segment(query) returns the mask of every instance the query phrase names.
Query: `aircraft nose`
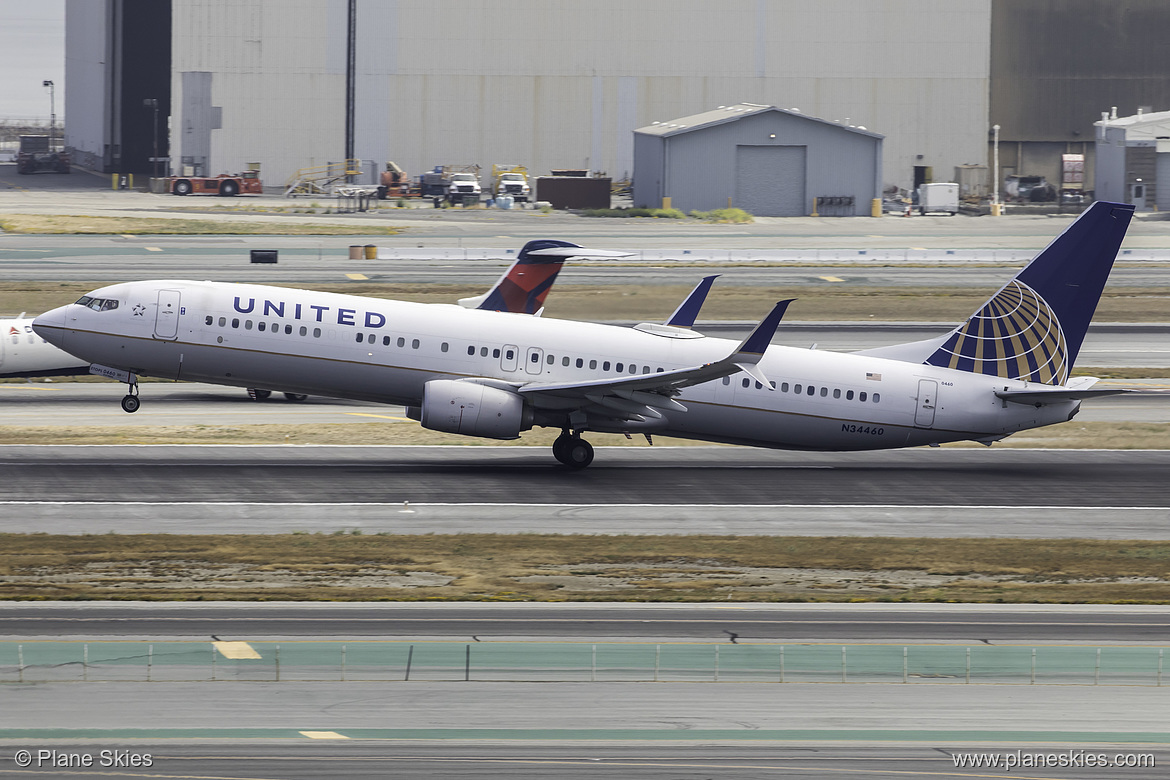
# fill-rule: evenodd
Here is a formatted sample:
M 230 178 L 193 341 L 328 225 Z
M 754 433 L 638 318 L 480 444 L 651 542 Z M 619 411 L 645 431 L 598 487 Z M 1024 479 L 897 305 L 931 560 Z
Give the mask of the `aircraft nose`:
M 33 330 L 42 338 L 49 343 L 59 347 L 63 346 L 66 321 L 66 307 L 59 307 L 42 314 L 34 319 L 32 323 Z

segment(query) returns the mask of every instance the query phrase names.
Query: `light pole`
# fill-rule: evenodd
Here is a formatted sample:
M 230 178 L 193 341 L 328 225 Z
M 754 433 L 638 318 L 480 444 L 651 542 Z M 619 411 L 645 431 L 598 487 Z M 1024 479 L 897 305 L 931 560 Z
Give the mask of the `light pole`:
M 152 164 L 153 178 L 158 179 L 158 164 L 159 160 L 158 147 L 158 99 L 148 98 L 143 100 L 144 107 L 153 109 L 153 121 L 152 125 L 153 131 L 153 151 Z
M 43 80 L 43 86 L 49 88 L 51 109 L 49 143 L 50 151 L 54 150 L 55 120 L 55 89 L 53 80 Z
M 999 216 L 1002 211 L 999 200 L 999 137 L 1000 125 L 996 124 L 992 127 L 993 133 L 993 184 L 994 188 L 993 192 L 992 209 L 993 215 Z

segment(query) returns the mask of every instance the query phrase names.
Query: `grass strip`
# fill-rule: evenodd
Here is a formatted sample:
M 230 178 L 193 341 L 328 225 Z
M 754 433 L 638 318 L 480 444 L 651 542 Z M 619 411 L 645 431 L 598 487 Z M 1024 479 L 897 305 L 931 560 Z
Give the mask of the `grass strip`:
M 499 535 L 495 534 L 423 535 L 364 534 L 351 532 L 262 535 L 88 535 L 0 534 L 0 598 L 12 600 L 262 600 L 333 601 L 369 600 L 735 602 L 1170 603 L 1170 542 L 1063 539 L 911 539 L 844 537 L 618 536 Z
M 742 321 L 766 314 L 777 299 L 797 296 L 789 315 L 792 320 L 814 321 L 911 322 L 962 322 L 986 300 L 988 291 L 965 288 L 887 287 L 819 282 L 797 287 L 757 287 L 724 285 L 714 290 L 703 307 L 704 321 Z M 690 285 L 584 285 L 560 284 L 548 295 L 545 316 L 564 319 L 597 321 L 618 320 L 660 321 L 669 316 L 690 291 Z M 317 282 L 282 286 L 426 303 L 452 303 L 459 298 L 482 294 L 483 285 L 441 284 L 402 284 L 375 279 L 370 281 L 323 283 Z M 0 316 L 15 316 L 21 312 L 39 313 L 75 300 L 107 282 L 0 282 Z M 1096 311 L 1097 322 L 1165 323 L 1170 306 L 1170 288 L 1117 288 L 1107 288 Z
M 400 233 L 401 229 L 376 223 L 353 225 L 275 220 L 260 222 L 237 222 L 206 219 L 174 218 L 150 218 L 61 215 L 0 214 L 0 231 L 16 234 L 68 234 L 191 235 L 392 235 Z

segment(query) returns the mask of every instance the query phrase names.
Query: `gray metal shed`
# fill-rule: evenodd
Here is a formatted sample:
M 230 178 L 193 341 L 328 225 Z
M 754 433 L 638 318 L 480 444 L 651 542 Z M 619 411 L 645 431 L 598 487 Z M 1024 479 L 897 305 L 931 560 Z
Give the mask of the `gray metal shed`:
M 636 205 L 657 207 L 670 197 L 671 205 L 684 211 L 737 207 L 758 216 L 806 216 L 816 212 L 822 215 L 870 215 L 873 199 L 882 197 L 881 161 L 883 136 L 858 127 L 807 116 L 798 111 L 747 103 L 743 103 L 665 122 L 660 122 L 635 130 L 633 196 Z

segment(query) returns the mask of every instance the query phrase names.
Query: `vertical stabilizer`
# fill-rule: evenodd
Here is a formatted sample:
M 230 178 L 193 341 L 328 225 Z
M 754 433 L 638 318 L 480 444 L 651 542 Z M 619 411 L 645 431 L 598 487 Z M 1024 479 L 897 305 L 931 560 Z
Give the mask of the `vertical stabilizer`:
M 927 364 L 995 376 L 1059 385 L 1065 384 L 1075 361 L 1132 216 L 1133 205 L 1097 201 L 964 323 L 949 334 L 923 362 Z

